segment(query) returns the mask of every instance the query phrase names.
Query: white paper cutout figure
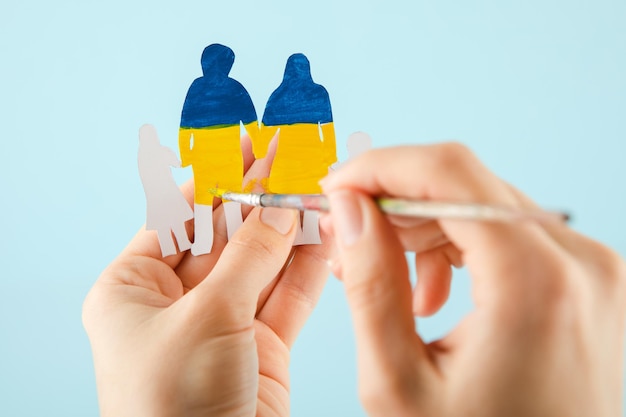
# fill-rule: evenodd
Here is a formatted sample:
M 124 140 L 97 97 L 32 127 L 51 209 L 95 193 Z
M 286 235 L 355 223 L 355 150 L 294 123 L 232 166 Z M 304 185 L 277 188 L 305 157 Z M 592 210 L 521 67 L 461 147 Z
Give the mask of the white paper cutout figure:
M 179 134 L 179 148 L 183 166 L 192 166 L 195 188 L 194 204 L 195 226 L 195 236 L 191 251 L 194 256 L 211 252 L 214 237 L 213 220 L 213 204 L 215 196 L 211 189 L 218 188 L 236 192 L 241 191 L 244 174 L 244 163 L 240 143 L 240 129 L 241 123 L 253 139 L 259 130 L 256 112 L 252 101 L 246 89 L 237 81 L 229 76 L 235 57 L 234 52 L 229 47 L 219 44 L 211 44 L 204 49 L 201 59 L 203 75 L 193 81 L 188 90 L 182 110 Z M 243 222 L 240 203 L 224 201 L 222 206 L 225 214 L 228 237 L 230 238 Z
M 322 191 L 318 183 L 328 172 L 329 167 L 337 160 L 336 156 L 335 133 L 329 94 L 323 86 L 314 82 L 311 73 L 310 63 L 306 56 L 299 52 L 288 57 L 282 82 L 271 95 L 266 105 L 261 126 L 261 132 L 271 132 L 260 135 L 266 137 L 272 136 L 279 130 L 276 152 L 268 180 L 269 191 L 273 193 L 318 193 Z M 302 215 L 302 228 L 298 229 L 293 245 L 320 244 L 319 217 L 316 211 L 305 210 Z
M 346 161 L 333 164 L 332 169 L 335 170 L 339 169 L 345 162 L 358 156 L 361 154 L 366 152 L 372 148 L 372 139 L 367 133 L 358 131 L 360 132 L 355 132 L 350 135 L 347 140 L 346 145 L 348 153 L 348 158 Z
M 293 245 L 295 246 L 309 244 L 322 244 L 319 228 L 319 212 L 312 210 L 304 210 L 302 216 L 302 227 L 297 227 L 296 234 Z
M 172 235 L 172 231 L 176 238 L 180 252 L 190 249 L 192 245 L 188 237 L 185 227 L 185 222 L 193 218 L 193 212 L 177 185 L 172 175 L 170 166 L 179 168 L 181 164 L 174 152 L 169 148 L 160 144 L 156 129 L 151 125 L 147 124 L 140 127 L 139 136 L 138 167 L 146 198 L 147 205 L 146 230 L 156 230 L 163 258 L 177 253 Z
M 354 132 L 348 137 L 347 142 L 348 159 L 354 158 L 359 155 L 366 152 L 372 148 L 372 139 L 367 133 L 363 132 Z
M 243 128 L 250 135 L 254 154 L 257 159 L 263 158 L 270 139 L 280 130 L 279 143 L 267 183 L 269 193 L 320 193 L 318 180 L 324 177 L 336 160 L 335 135 L 329 96 L 324 87 L 313 82 L 308 59 L 302 54 L 293 54 L 287 61 L 283 80 L 268 101 L 260 127 L 252 100 L 242 84 L 228 76 L 234 62 L 234 52 L 224 45 L 212 44 L 204 49 L 201 60 L 203 75 L 193 81 L 187 93 L 181 114 L 179 134 L 180 163 L 171 150 L 160 145 L 154 126 L 142 126 L 139 166 L 147 201 L 147 228 L 157 230 L 163 257 L 177 252 L 172 236 L 173 231 L 181 251 L 191 248 L 192 255 L 210 254 L 213 243 L 213 202 L 218 193 L 214 190 L 243 191 L 243 157 L 240 146 L 240 135 Z M 173 179 L 169 166 L 192 166 L 195 186 L 193 212 L 180 193 Z M 305 211 L 293 245 L 321 243 L 318 212 Z M 243 222 L 240 203 L 223 201 L 223 206 L 229 240 Z M 183 223 L 194 218 L 195 231 L 193 245 L 189 241 Z

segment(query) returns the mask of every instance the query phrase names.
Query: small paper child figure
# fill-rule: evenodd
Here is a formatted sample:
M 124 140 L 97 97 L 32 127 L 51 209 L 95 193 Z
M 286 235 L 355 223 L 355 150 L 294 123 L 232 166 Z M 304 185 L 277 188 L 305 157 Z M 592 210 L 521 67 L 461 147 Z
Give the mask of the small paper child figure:
M 325 88 L 312 80 L 309 60 L 302 54 L 294 54 L 288 58 L 282 83 L 272 94 L 267 103 L 261 124 L 261 137 L 265 139 L 273 137 L 278 130 L 278 143 L 268 182 L 269 191 L 273 193 L 320 193 L 321 189 L 318 183 L 328 172 L 330 166 L 337 160 L 336 155 L 335 135 L 329 96 Z M 321 243 L 317 211 L 304 211 L 302 233 L 297 235 L 295 244 Z
M 363 132 L 353 132 L 348 138 L 346 143 L 348 154 L 348 159 L 355 158 L 361 154 L 366 152 L 372 148 L 372 139 L 367 133 Z
M 193 217 L 193 212 L 177 185 L 172 175 L 170 166 L 180 167 L 180 162 L 173 151 L 167 147 L 161 145 L 155 128 L 151 125 L 146 124 L 140 128 L 139 135 L 138 167 L 146 198 L 147 208 L 146 230 L 156 230 L 163 258 L 177 253 L 172 235 L 172 231 L 176 238 L 180 251 L 185 251 L 192 247 L 185 228 L 185 222 Z
M 218 188 L 230 191 L 241 192 L 244 172 L 243 159 L 240 142 L 240 124 L 243 123 L 251 138 L 255 139 L 259 131 L 256 112 L 252 101 L 246 89 L 237 81 L 228 76 L 233 65 L 235 56 L 232 50 L 224 45 L 213 44 L 206 47 L 202 55 L 201 61 L 203 76 L 195 80 L 189 88 L 182 111 L 179 135 L 179 145 L 183 167 L 191 165 L 193 170 L 195 189 L 194 201 L 195 237 L 191 251 L 195 255 L 210 253 L 213 242 L 213 223 L 212 219 L 214 194 L 210 190 Z M 239 203 L 225 202 L 224 207 L 229 238 L 242 223 L 241 207 Z
M 347 161 L 342 162 L 338 162 L 332 165 L 332 169 L 335 170 L 339 169 L 346 162 L 356 157 L 372 148 L 372 139 L 367 133 L 363 132 L 353 132 L 348 138 L 346 144 L 348 155 Z

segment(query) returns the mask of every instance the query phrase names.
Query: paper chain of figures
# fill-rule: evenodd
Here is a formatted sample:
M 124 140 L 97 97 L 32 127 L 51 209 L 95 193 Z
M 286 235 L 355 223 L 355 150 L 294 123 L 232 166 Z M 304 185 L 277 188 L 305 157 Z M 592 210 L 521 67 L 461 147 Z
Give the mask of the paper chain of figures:
M 182 164 L 171 149 L 161 145 L 155 128 L 149 124 L 141 127 L 139 137 L 138 167 L 147 202 L 146 230 L 156 230 L 163 257 L 176 253 L 175 236 L 179 251 L 191 250 L 193 256 L 210 253 L 213 243 L 213 191 L 217 188 L 237 192 L 245 191 L 243 181 L 244 169 L 240 138 L 242 125 L 250 137 L 255 158 L 265 158 L 271 140 L 276 136 L 278 140 L 269 178 L 262 181 L 266 192 L 281 193 L 320 193 L 318 181 L 325 176 L 337 160 L 334 128 L 330 100 L 326 89 L 312 80 L 309 60 L 302 54 L 294 54 L 288 58 L 282 82 L 269 98 L 260 124 L 252 101 L 246 89 L 229 75 L 235 56 L 232 50 L 224 45 L 212 44 L 205 48 L 201 60 L 203 76 L 194 80 L 189 89 L 183 106 L 178 140 Z M 175 183 L 170 167 L 192 166 L 194 181 L 194 210 L 190 206 Z M 317 213 L 306 211 L 294 244 L 321 244 Z M 223 202 L 229 238 L 243 222 L 240 203 Z M 352 156 L 370 147 L 372 142 L 365 133 L 352 134 L 348 141 L 348 153 Z M 185 228 L 185 222 L 194 218 L 194 243 L 190 241 Z

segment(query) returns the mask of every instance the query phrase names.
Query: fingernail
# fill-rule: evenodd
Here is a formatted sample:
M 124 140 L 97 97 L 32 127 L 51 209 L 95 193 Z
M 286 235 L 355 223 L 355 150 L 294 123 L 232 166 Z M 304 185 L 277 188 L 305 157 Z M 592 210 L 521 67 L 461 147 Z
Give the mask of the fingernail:
M 360 236 L 362 231 L 362 217 L 360 205 L 354 194 L 348 191 L 339 191 L 328 194 L 334 226 L 334 231 L 339 237 L 340 242 L 345 248 L 356 243 Z
M 263 223 L 273 228 L 281 234 L 286 235 L 291 229 L 294 223 L 295 216 L 292 210 L 282 209 L 278 208 L 268 207 L 261 210 L 260 218 Z

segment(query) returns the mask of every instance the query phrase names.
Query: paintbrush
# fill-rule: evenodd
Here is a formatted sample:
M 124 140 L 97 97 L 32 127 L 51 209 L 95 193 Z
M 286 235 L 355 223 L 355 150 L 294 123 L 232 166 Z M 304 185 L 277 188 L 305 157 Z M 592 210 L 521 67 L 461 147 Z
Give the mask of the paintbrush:
M 531 220 L 543 223 L 562 223 L 570 220 L 570 216 L 567 212 L 535 210 L 501 206 L 470 203 L 463 203 L 423 200 L 411 200 L 380 197 L 375 200 L 382 212 L 393 215 L 431 219 L 455 219 L 498 222 L 514 222 L 524 220 Z M 252 206 L 288 208 L 302 211 L 309 210 L 327 212 L 331 210 L 328 199 L 324 194 L 282 194 L 260 193 L 237 193 L 224 190 L 215 189 L 210 191 L 219 198 Z

